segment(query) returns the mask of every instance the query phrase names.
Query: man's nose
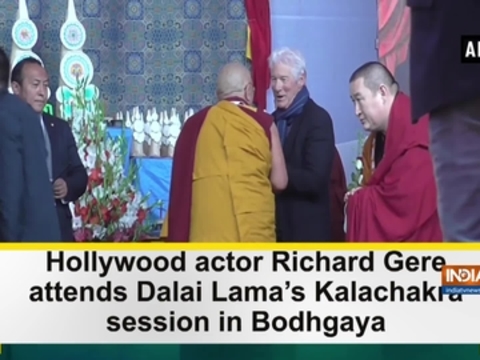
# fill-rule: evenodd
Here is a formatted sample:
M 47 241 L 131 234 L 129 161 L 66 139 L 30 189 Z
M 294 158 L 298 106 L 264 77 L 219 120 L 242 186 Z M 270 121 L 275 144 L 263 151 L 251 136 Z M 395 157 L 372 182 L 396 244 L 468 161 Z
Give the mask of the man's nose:
M 358 105 L 355 105 L 355 113 L 357 117 L 360 117 L 361 115 L 361 111 Z
M 277 91 L 279 91 L 281 87 L 281 83 L 280 85 L 279 81 L 273 81 L 272 84 L 272 90 Z
M 48 91 L 46 87 L 39 87 L 38 92 L 37 92 L 39 96 L 46 97 L 48 92 Z

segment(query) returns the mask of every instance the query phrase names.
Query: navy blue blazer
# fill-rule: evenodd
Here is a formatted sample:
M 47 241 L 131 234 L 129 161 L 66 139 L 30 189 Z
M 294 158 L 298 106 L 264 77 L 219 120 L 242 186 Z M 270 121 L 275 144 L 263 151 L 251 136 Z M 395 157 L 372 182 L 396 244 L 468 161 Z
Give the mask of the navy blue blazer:
M 12 94 L 4 90 L 0 95 L 0 241 L 17 242 L 58 242 L 61 237 L 52 188 L 49 178 L 46 161 L 46 153 L 41 126 L 38 120 L 38 116 L 31 107 Z
M 290 130 L 285 140 L 283 147 L 288 176 L 288 185 L 284 191 L 276 195 L 276 226 L 278 242 L 327 242 L 332 241 L 331 225 L 330 186 L 333 160 L 335 153 L 335 142 L 332 119 L 326 110 L 310 99 L 303 109 L 303 113 L 293 120 Z
M 77 146 L 71 129 L 68 123 L 64 120 L 47 114 L 43 114 L 43 120 L 45 128 L 49 136 L 51 147 L 52 173 L 53 182 L 59 178 L 65 180 L 68 190 L 67 195 L 63 201 L 57 200 L 56 204 L 58 219 L 60 225 L 62 241 L 73 241 L 72 216 L 68 203 L 76 201 L 79 197 L 83 195 L 87 186 L 88 178 L 86 170 L 79 156 Z
M 441 108 L 480 98 L 480 64 L 461 64 L 461 35 L 480 35 L 480 0 L 407 0 L 407 4 L 411 9 L 410 71 L 410 92 L 412 103 L 412 114 L 414 121 L 426 114 Z

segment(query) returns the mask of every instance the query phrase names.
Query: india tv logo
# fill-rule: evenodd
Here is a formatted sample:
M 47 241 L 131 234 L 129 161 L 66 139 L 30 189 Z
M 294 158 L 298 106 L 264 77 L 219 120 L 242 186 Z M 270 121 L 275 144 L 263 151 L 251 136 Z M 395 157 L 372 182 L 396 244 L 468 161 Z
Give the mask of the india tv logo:
M 469 295 L 480 295 L 480 265 L 446 265 L 442 267 L 441 278 L 442 293 L 450 295 L 454 294 Z

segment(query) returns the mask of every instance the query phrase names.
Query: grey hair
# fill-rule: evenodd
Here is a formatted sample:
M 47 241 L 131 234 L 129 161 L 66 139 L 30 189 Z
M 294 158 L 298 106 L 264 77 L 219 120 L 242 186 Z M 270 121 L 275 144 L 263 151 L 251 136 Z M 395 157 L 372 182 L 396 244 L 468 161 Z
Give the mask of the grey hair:
M 297 80 L 302 76 L 306 75 L 306 62 L 304 56 L 298 51 L 286 47 L 273 51 L 268 60 L 270 69 L 271 71 L 276 64 L 283 64 L 291 68 L 292 72 L 294 76 Z

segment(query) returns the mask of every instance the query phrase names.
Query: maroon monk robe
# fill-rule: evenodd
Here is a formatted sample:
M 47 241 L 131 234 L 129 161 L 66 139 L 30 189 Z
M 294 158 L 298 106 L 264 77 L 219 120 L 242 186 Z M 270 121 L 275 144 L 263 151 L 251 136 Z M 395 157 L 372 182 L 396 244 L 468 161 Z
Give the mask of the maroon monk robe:
M 351 242 L 442 242 L 442 236 L 437 209 L 437 194 L 432 161 L 429 152 L 428 118 L 415 125 L 411 123 L 411 98 L 400 92 L 396 97 L 390 113 L 388 128 L 386 137 L 384 157 L 378 166 L 369 182 L 349 198 L 347 206 L 347 240 Z
M 331 207 L 332 240 L 336 242 L 341 242 L 345 241 L 344 222 L 345 215 L 344 208 L 344 197 L 348 190 L 347 187 L 344 169 L 340 155 L 335 147 L 335 150 L 332 167 L 332 171 L 330 183 L 330 209 Z
M 168 229 L 167 242 L 189 242 L 191 214 L 192 191 L 193 171 L 195 163 L 195 159 L 196 143 L 202 127 L 209 111 L 211 107 L 207 107 L 190 117 L 183 127 L 177 140 L 174 153 L 172 167 L 170 195 L 168 211 Z
M 171 183 L 169 204 L 168 211 L 168 227 L 167 242 L 188 242 L 190 237 L 191 212 L 193 185 L 193 175 L 195 164 L 196 144 L 202 127 L 211 107 L 207 107 L 189 118 L 183 127 L 177 140 L 173 157 Z M 256 111 L 249 107 L 239 106 L 244 111 L 260 124 L 265 131 L 266 135 L 271 143 L 270 127 L 273 121 L 271 116 L 261 111 Z M 243 100 L 236 97 L 231 97 L 225 100 L 242 104 Z

